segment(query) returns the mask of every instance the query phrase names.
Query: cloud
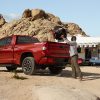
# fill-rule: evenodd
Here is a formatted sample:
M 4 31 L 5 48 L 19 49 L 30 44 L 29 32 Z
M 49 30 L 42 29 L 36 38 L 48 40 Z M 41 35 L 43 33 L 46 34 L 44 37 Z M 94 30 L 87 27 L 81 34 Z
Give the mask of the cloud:
M 6 21 L 9 22 L 15 19 L 19 19 L 21 16 L 21 15 L 13 13 L 7 15 L 3 15 Z

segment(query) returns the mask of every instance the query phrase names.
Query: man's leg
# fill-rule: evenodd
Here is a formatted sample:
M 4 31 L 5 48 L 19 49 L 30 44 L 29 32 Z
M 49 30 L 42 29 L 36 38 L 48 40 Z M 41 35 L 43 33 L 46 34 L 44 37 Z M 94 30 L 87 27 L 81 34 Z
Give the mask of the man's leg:
M 76 70 L 74 64 L 74 59 L 75 58 L 71 57 L 71 63 L 72 73 L 72 77 L 75 78 L 76 78 Z
M 74 57 L 74 65 L 77 73 L 80 79 L 82 79 L 82 75 L 81 70 L 78 64 L 78 56 L 76 54 Z

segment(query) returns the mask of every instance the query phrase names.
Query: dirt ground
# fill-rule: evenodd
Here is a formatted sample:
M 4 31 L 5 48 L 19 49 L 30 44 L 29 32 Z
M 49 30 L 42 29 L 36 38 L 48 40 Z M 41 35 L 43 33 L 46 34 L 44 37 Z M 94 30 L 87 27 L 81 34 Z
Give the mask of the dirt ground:
M 40 98 L 40 99 L 36 97 L 37 90 L 41 91 L 40 94 L 43 94 L 45 96 L 43 93 L 45 93 L 44 89 L 41 89 L 41 87 L 49 87 L 49 89 L 46 89 L 46 93 L 51 91 L 50 88 L 55 88 L 55 86 L 57 90 L 57 88 L 60 89 L 56 91 L 62 91 L 62 87 L 64 89 L 68 89 L 70 91 L 71 89 L 78 90 L 85 91 L 94 95 L 98 97 L 100 97 L 100 66 L 81 66 L 81 69 L 83 73 L 84 77 L 83 81 L 79 81 L 78 79 L 73 79 L 71 76 L 71 68 L 69 67 L 62 71 L 61 75 L 55 75 L 57 76 L 50 75 L 48 71 L 41 71 L 36 74 L 37 75 L 29 76 L 22 73 L 21 69 L 18 69 L 17 72 L 20 78 L 21 79 L 17 79 L 13 78 L 14 74 L 15 73 L 10 72 L 6 72 L 8 71 L 4 68 L 0 68 L 0 100 L 48 100 L 46 99 Z M 61 100 L 59 99 L 47 99 L 50 100 Z M 61 99 L 64 100 L 68 100 L 68 98 L 66 99 Z M 71 99 L 74 100 L 78 100 L 76 99 Z M 93 100 L 95 99 L 91 99 L 89 100 Z M 82 98 L 81 100 L 83 100 Z M 50 91 L 47 91 L 48 90 Z M 54 93 L 55 95 L 55 92 Z M 57 93 L 56 94 L 57 96 Z

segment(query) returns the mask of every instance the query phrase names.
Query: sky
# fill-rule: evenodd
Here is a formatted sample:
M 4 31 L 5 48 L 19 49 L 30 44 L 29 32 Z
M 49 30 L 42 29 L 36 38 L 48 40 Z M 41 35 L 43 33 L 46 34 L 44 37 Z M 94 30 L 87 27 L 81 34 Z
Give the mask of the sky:
M 24 10 L 28 8 L 31 9 L 35 9 L 37 8 L 45 10 L 46 12 L 54 14 L 54 15 L 59 17 L 60 18 L 62 22 L 69 22 L 78 24 L 83 30 L 87 35 L 91 36 L 95 36 L 95 37 L 99 36 L 100 38 L 100 0 L 0 0 L 0 13 L 3 14 L 6 19 L 9 20 L 15 19 L 21 17 L 22 14 Z

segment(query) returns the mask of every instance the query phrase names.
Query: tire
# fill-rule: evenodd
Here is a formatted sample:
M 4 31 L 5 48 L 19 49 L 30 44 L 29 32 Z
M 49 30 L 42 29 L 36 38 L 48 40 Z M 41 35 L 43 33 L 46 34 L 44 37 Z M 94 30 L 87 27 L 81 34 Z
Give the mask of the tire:
M 24 73 L 24 74 L 29 75 L 33 75 L 35 72 L 35 62 L 33 57 L 28 57 L 24 58 L 24 60 L 22 62 L 22 69 Z
M 60 67 L 49 67 L 50 73 L 56 75 L 56 74 L 60 74 L 62 72 L 62 68 Z
M 10 72 L 16 70 L 18 68 L 15 66 L 6 66 L 6 69 Z

